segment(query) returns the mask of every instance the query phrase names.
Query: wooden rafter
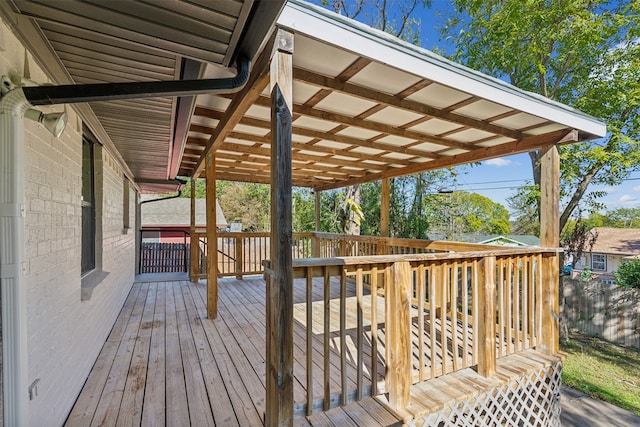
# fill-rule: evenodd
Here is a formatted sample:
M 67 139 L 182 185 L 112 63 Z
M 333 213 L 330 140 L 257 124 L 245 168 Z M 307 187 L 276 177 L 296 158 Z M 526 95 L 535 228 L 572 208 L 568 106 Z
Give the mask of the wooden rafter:
M 371 174 L 359 179 L 353 179 L 339 183 L 339 185 L 331 185 L 319 186 L 314 189 L 321 191 L 372 181 L 417 173 L 470 163 L 479 159 L 488 159 L 530 151 L 545 145 L 563 143 L 571 141 L 577 141 L 577 132 L 574 130 L 569 131 L 565 130 L 560 130 L 546 134 L 526 137 L 521 140 L 490 147 L 477 148 L 472 151 L 402 168 L 390 168 L 382 172 Z
M 215 153 L 216 149 L 223 143 L 226 136 L 237 124 L 261 93 L 267 86 L 269 82 L 269 67 L 271 50 L 274 40 L 272 38 L 256 61 L 249 80 L 243 89 L 236 93 L 225 113 L 224 117 L 221 121 L 221 125 L 216 128 L 215 132 L 211 135 L 201 158 L 194 169 L 192 177 L 196 178 L 202 170 L 204 166 L 204 159 L 208 153 Z
M 358 127 L 383 134 L 378 136 L 378 138 L 390 135 L 410 139 L 420 143 L 425 142 L 429 142 L 452 148 L 468 149 L 469 144 L 462 143 L 454 140 L 426 134 L 370 120 L 364 120 L 360 118 L 314 108 L 301 104 L 294 104 L 294 112 L 300 115 L 336 123 L 337 124 L 344 124 Z M 268 97 L 261 96 L 256 100 L 256 104 L 265 106 L 270 102 Z
M 311 85 L 318 86 L 360 98 L 413 112 L 427 115 L 436 118 L 463 125 L 467 125 L 471 127 L 515 139 L 521 139 L 523 135 L 519 131 L 507 128 L 444 110 L 414 101 L 383 93 L 353 84 L 336 81 L 330 77 L 325 76 L 306 70 L 298 68 L 294 68 L 294 79 Z

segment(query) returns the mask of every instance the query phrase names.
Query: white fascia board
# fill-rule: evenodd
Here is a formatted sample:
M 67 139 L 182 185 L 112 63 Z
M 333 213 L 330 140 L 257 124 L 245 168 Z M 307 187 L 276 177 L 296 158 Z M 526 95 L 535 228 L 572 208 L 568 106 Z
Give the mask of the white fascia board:
M 331 12 L 320 7 L 298 0 L 289 0 L 277 21 L 277 25 L 295 32 L 341 48 L 376 61 L 490 101 L 558 123 L 600 137 L 606 135 L 606 126 L 604 122 L 570 107 L 536 94 L 519 89 L 505 82 L 448 60 L 427 50 L 403 41 L 391 35 Z

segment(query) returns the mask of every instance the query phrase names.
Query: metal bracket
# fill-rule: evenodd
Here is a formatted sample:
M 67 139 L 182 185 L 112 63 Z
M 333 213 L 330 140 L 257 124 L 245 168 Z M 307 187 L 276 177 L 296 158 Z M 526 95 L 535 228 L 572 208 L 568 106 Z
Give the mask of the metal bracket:
M 32 400 L 38 395 L 37 390 L 37 384 L 39 383 L 40 379 L 37 379 L 33 381 L 33 383 L 28 387 L 29 400 Z

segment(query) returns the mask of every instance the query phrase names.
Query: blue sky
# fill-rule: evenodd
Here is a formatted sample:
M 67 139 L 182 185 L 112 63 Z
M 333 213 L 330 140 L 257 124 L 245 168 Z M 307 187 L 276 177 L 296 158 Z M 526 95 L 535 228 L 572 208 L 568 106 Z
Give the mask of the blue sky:
M 508 208 L 506 199 L 513 194 L 518 186 L 526 185 L 532 183 L 532 170 L 529 156 L 525 153 L 487 161 L 478 166 L 464 167 L 458 177 L 455 189 L 475 192 L 488 197 Z M 439 40 L 440 35 L 439 30 L 452 7 L 449 0 L 433 0 L 431 9 L 419 9 L 414 15 L 421 21 L 420 38 L 422 47 L 429 49 L 437 48 L 449 53 L 453 52 L 453 46 Z M 590 186 L 589 191 L 604 191 L 608 194 L 601 201 L 608 209 L 640 207 L 640 172 L 635 172 L 626 180 L 616 187 Z M 322 0 L 314 0 L 317 4 Z

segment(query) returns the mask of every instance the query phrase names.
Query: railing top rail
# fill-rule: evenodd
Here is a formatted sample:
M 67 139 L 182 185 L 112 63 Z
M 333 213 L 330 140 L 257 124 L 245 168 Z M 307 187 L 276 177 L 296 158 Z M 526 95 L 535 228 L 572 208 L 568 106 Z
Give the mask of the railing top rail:
M 491 249 L 484 251 L 462 252 L 417 254 L 396 255 L 355 256 L 351 257 L 317 258 L 308 258 L 293 260 L 293 268 L 329 266 L 341 266 L 369 264 L 379 264 L 392 263 L 404 261 L 409 262 L 454 260 L 463 259 L 476 259 L 494 256 L 498 257 L 505 256 L 515 256 L 539 254 L 558 254 L 562 252 L 562 249 L 554 248 L 512 248 Z
M 263 237 L 270 237 L 272 233 L 268 232 L 218 232 L 217 234 L 219 238 L 240 238 Z M 292 237 L 314 237 L 314 234 L 311 232 L 294 232 Z M 206 235 L 206 230 L 198 230 L 193 234 L 198 235 Z
M 504 246 L 452 241 L 445 241 L 418 239 L 385 237 L 375 236 L 352 235 L 335 233 L 318 232 L 314 232 L 313 236 L 317 238 L 352 241 L 356 241 L 372 243 L 378 243 L 393 246 L 419 247 L 421 248 L 430 249 L 470 251 L 471 250 L 500 249 L 504 248 Z

